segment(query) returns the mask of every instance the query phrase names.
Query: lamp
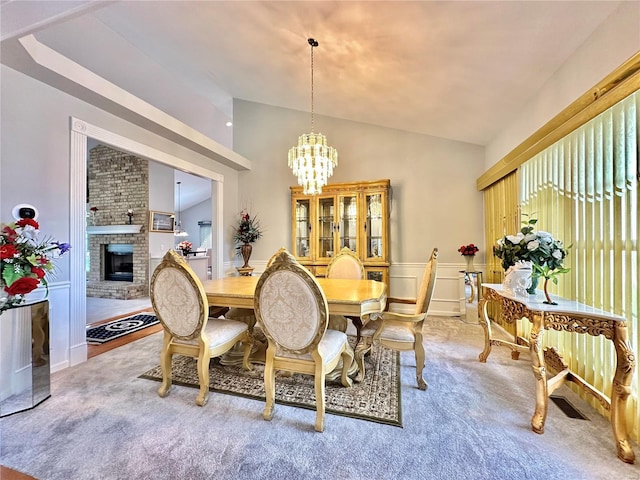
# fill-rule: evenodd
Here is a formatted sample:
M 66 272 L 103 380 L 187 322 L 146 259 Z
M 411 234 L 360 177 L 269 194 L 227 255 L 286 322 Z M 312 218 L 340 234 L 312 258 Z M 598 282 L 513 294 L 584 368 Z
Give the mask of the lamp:
M 180 202 L 181 198 L 180 187 L 181 182 L 177 182 L 178 190 L 178 207 L 176 227 L 174 231 L 174 236 L 184 237 L 189 235 L 186 231 L 182 230 L 182 227 L 180 217 L 180 209 L 181 211 Z
M 315 195 L 321 193 L 338 162 L 338 154 L 335 148 L 327 145 L 326 137 L 319 133 L 314 133 L 314 115 L 313 48 L 319 45 L 313 38 L 309 38 L 308 42 L 311 47 L 311 133 L 299 135 L 298 144 L 290 149 L 288 153 L 288 164 L 298 179 L 298 184 L 302 186 L 305 195 Z

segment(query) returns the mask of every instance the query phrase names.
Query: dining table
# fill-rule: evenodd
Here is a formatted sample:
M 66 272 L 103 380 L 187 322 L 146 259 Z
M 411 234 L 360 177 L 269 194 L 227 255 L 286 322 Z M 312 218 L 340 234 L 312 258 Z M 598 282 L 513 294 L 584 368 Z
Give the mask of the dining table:
M 372 280 L 348 279 L 337 279 L 318 277 L 317 280 L 327 299 L 329 314 L 345 316 L 353 322 L 357 333 L 355 355 L 363 356 L 367 351 L 360 351 L 357 347 L 359 343 L 361 330 L 369 321 L 374 320 L 385 310 L 387 301 L 387 291 L 385 283 Z M 254 293 L 260 276 L 230 276 L 204 281 L 203 285 L 210 307 L 215 306 L 221 307 L 254 309 Z M 359 381 L 361 376 L 359 371 L 355 379 Z M 356 364 L 360 363 L 363 358 L 358 358 Z

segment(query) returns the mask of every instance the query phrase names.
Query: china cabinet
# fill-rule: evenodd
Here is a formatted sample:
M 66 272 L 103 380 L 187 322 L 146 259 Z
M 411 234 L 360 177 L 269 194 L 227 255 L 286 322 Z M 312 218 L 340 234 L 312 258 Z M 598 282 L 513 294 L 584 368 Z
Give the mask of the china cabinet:
M 326 275 L 326 268 L 333 255 L 338 253 L 344 246 L 354 251 L 363 262 L 368 279 L 382 281 L 388 284 L 389 256 L 389 235 L 388 231 L 390 180 L 385 180 L 341 183 L 324 186 L 322 193 L 316 196 L 304 195 L 300 186 L 291 187 L 292 213 L 292 243 L 293 253 L 297 260 L 317 276 L 322 277 Z

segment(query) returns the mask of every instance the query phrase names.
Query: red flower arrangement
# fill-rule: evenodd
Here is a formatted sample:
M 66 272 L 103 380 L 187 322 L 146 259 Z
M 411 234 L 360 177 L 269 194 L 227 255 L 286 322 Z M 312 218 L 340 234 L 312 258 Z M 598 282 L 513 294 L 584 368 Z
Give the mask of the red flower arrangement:
M 0 231 L 0 313 L 11 306 L 18 305 L 26 300 L 24 296 L 36 289 L 41 284 L 48 288 L 46 275 L 54 270 L 54 265 L 50 256 L 64 254 L 71 248 L 69 244 L 56 242 L 49 238 L 42 241 L 37 240 L 39 225 L 34 219 L 24 218 L 14 223 L 3 225 Z
M 466 245 L 462 245 L 458 250 L 459 254 L 460 253 L 464 256 L 475 256 L 475 255 L 479 250 L 479 248 L 472 243 L 473 244 Z

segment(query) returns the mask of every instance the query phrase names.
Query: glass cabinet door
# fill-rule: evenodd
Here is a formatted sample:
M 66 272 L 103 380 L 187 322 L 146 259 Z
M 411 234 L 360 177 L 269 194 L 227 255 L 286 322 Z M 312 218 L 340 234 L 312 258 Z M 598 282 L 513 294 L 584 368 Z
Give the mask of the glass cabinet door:
M 386 239 L 383 230 L 384 225 L 383 218 L 385 208 L 383 204 L 383 198 L 381 193 L 373 193 L 365 195 L 365 222 L 366 250 L 365 254 L 367 259 L 378 259 L 384 257 L 384 252 L 387 247 L 383 243 Z
M 310 256 L 311 241 L 310 236 L 311 232 L 310 213 L 310 199 L 297 199 L 295 202 L 295 223 L 294 256 L 298 258 L 309 258 Z
M 335 197 L 319 197 L 317 207 L 317 218 L 318 222 L 317 239 L 317 256 L 321 258 L 327 258 L 332 257 L 335 252 L 335 238 L 334 234 L 335 228 L 334 210 L 335 206 Z
M 357 252 L 358 248 L 358 238 L 357 231 L 358 227 L 357 218 L 357 195 L 343 196 L 339 197 L 338 222 L 337 227 L 339 235 L 339 251 L 344 247 L 348 247 L 352 251 Z

